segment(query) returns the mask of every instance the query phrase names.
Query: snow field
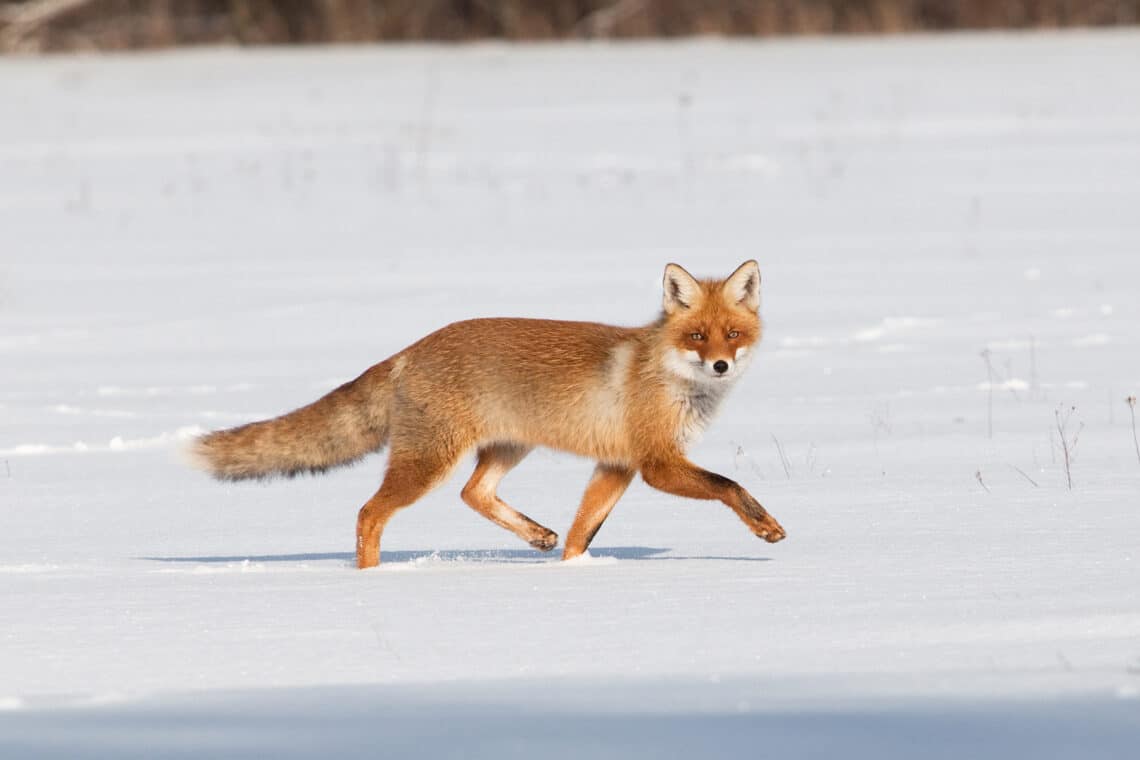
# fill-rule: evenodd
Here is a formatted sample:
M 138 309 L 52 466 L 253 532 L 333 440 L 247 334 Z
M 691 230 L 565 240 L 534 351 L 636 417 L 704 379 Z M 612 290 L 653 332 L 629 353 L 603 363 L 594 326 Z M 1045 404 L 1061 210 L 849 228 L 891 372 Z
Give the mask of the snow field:
M 1140 735 L 1140 571 L 1136 557 L 1140 479 L 1125 396 L 1138 393 L 1140 102 L 1132 94 L 1140 37 L 1117 32 L 824 41 L 224 51 L 3 61 L 0 98 L 16 116 L 0 123 L 0 754 L 7 756 L 302 756 L 335 752 L 434 756 L 691 756 L 698 752 L 867 757 L 1119 757 Z M 351 570 L 354 513 L 378 485 L 382 457 L 318 478 L 266 484 L 218 485 L 181 463 L 177 444 L 195 432 L 276 414 L 305 403 L 440 325 L 468 317 L 512 314 L 639 324 L 655 315 L 661 268 L 673 259 L 695 273 L 722 276 L 748 257 L 760 260 L 766 336 L 752 365 L 691 457 L 747 486 L 790 532 L 779 546 L 757 542 L 725 507 L 670 498 L 635 482 L 598 535 L 588 559 L 563 566 L 474 514 L 457 499 L 469 466 L 388 526 L 379 570 Z M 504 499 L 564 536 L 592 464 L 537 451 L 502 483 Z M 1081 427 L 1068 490 L 1054 412 L 1075 407 L 1067 435 Z

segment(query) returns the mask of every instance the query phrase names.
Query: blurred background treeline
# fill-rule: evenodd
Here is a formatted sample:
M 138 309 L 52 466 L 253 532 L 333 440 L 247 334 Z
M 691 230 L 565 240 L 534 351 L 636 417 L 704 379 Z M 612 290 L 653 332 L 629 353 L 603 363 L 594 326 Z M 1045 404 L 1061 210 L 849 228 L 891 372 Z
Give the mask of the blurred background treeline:
M 513 40 L 655 37 L 695 35 L 760 36 L 798 34 L 853 34 L 966 29 L 1011 29 L 1125 25 L 1140 22 L 1140 0 L 309 0 L 0 0 L 0 52 L 38 52 L 148 48 L 193 44 L 231 44 L 248 45 L 422 40 L 457 41 L 490 38 Z

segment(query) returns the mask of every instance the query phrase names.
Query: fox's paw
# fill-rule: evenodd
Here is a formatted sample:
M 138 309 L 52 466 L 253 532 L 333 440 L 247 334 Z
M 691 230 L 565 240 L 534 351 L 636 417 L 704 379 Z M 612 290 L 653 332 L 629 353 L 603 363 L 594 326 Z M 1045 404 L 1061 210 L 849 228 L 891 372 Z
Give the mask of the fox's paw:
M 770 543 L 775 543 L 781 541 L 786 537 L 786 533 L 776 520 L 769 515 L 766 515 L 753 526 L 753 531 L 755 535 Z
M 558 534 L 547 529 L 543 534 L 536 538 L 529 541 L 531 546 L 541 551 L 546 552 L 550 551 L 556 547 L 558 542 Z

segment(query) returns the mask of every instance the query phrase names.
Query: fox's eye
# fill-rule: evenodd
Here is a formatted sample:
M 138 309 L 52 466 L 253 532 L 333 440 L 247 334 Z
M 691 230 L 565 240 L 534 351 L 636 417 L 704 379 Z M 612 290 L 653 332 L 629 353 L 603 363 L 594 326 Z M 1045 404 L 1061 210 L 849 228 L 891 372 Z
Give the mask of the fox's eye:
M 727 337 L 730 339 L 734 339 L 738 338 L 740 334 L 739 331 L 733 330 L 728 332 Z
M 703 341 L 705 336 L 699 332 L 692 332 L 689 337 L 695 341 Z

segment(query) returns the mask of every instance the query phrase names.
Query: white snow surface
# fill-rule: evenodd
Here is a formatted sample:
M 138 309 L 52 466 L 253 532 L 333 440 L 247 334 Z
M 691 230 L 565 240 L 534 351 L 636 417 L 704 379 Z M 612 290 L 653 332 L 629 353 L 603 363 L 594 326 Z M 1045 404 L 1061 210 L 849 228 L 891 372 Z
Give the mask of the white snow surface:
M 1140 104 L 1138 32 L 781 41 L 203 51 L 0 61 L 0 654 L 0 756 L 7 757 L 309 756 L 530 757 L 1125 757 L 1140 738 L 1140 474 L 1126 396 L 1140 392 Z M 635 482 L 582 560 L 562 565 L 473 513 L 457 497 L 471 464 L 388 525 L 380 569 L 352 568 L 355 511 L 379 484 L 382 455 L 316 479 L 220 485 L 179 460 L 185 437 L 296 408 L 443 324 L 476 316 L 531 316 L 638 324 L 654 318 L 665 263 L 720 277 L 752 256 L 761 262 L 766 340 L 691 458 L 747 486 L 789 530 L 781 545 L 758 542 L 723 505 L 672 498 Z M 592 463 L 538 451 L 503 481 L 503 498 L 564 536 Z M 1067 488 L 1057 411 L 1076 445 Z

